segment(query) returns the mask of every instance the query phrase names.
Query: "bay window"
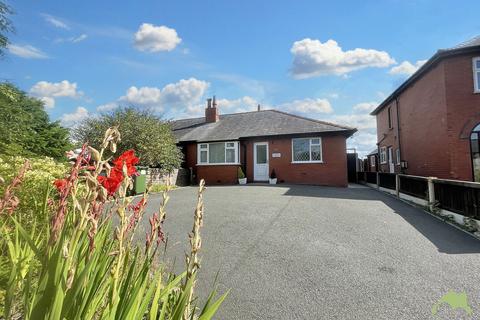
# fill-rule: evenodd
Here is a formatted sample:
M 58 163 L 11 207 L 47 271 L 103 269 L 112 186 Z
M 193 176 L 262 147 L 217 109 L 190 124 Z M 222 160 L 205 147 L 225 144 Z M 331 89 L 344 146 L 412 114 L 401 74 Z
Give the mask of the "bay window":
M 474 58 L 473 59 L 473 67 L 474 85 L 474 93 L 480 93 L 480 57 L 476 57 Z
M 321 138 L 296 138 L 292 140 L 292 162 L 295 163 L 322 162 L 322 157 Z
M 239 144 L 236 140 L 232 142 L 226 142 L 204 143 L 197 144 L 198 164 L 239 164 Z

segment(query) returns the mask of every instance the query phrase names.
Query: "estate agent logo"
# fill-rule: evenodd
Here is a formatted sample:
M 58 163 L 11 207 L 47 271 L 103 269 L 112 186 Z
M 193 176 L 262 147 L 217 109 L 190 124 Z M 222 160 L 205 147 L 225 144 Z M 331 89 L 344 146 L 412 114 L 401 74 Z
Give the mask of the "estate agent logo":
M 463 309 L 468 315 L 472 315 L 473 311 L 468 302 L 467 296 L 465 292 L 457 293 L 451 290 L 446 294 L 437 302 L 433 305 L 431 311 L 432 315 L 436 315 L 440 306 L 443 304 L 447 304 L 454 310 L 459 309 Z

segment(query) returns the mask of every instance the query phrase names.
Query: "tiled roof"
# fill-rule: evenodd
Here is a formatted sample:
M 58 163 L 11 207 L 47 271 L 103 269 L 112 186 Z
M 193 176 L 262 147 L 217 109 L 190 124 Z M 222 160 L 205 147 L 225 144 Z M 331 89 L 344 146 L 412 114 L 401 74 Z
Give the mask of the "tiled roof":
M 451 48 L 444 49 L 441 51 L 448 51 L 460 49 L 464 48 L 468 48 L 473 47 L 480 46 L 480 36 L 477 36 L 473 38 L 463 42 Z
M 251 137 L 262 136 L 287 135 L 300 134 L 333 132 L 351 136 L 356 130 L 356 129 L 331 123 L 302 117 L 275 110 L 262 110 L 258 111 L 220 115 L 219 121 L 214 123 L 206 123 L 204 117 L 172 121 L 171 125 L 178 142 L 193 141 L 215 141 L 234 140 Z

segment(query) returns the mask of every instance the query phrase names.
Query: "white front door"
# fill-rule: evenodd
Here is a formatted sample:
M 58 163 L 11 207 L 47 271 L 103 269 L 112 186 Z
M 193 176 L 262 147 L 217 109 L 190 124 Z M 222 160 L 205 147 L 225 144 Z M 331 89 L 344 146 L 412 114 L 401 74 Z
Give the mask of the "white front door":
M 393 153 L 393 149 L 392 147 L 388 147 L 388 157 L 389 171 L 390 173 L 394 173 L 394 166 Z
M 254 181 L 267 181 L 269 178 L 269 168 L 268 159 L 269 161 L 268 152 L 268 142 L 260 142 L 254 144 Z

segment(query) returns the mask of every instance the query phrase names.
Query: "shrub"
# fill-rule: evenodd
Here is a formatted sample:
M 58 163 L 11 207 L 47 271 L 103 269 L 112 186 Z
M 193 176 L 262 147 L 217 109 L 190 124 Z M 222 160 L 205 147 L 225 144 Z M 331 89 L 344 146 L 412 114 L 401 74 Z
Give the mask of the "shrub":
M 28 174 L 31 165 L 27 160 L 19 173 L 6 188 L 3 196 L 0 200 L 0 242 L 8 248 L 9 258 L 8 265 L 9 279 L 3 289 L 5 293 L 4 314 L 5 319 L 150 319 L 211 319 L 226 295 L 214 301 L 215 289 L 210 295 L 200 312 L 196 307 L 197 301 L 194 295 L 195 280 L 199 266 L 198 254 L 201 247 L 200 231 L 203 221 L 203 203 L 204 181 L 200 182 L 192 230 L 189 236 L 191 249 L 186 258 L 186 271 L 179 275 L 167 274 L 159 259 L 158 250 L 164 240 L 163 225 L 166 214 L 165 207 L 169 200 L 168 191 L 163 193 L 163 198 L 157 212 L 149 217 L 150 229 L 146 236 L 145 246 L 139 247 L 134 240 L 138 225 L 144 216 L 148 198 L 147 193 L 135 203 L 133 198 L 126 196 L 136 172 L 134 165 L 139 161 L 132 150 L 126 151 L 110 164 L 102 158 L 106 149 L 115 150 L 120 137 L 119 132 L 114 128 L 109 128 L 99 150 L 84 145 L 66 177 L 54 182 L 56 190 L 53 200 L 46 192 L 37 217 L 52 216 L 51 223 L 45 228 L 35 225 L 27 231 L 17 217 L 18 203 L 16 196 Z M 111 215 L 117 216 L 114 223 Z
M 45 193 L 51 186 L 53 181 L 64 176 L 67 172 L 68 168 L 66 163 L 58 163 L 49 157 L 29 159 L 30 169 L 25 174 L 22 184 L 22 188 L 16 191 L 16 195 L 19 200 L 19 206 L 16 213 L 23 215 L 24 223 L 28 223 L 34 220 L 33 217 L 37 209 L 37 204 L 41 203 Z M 5 181 L 0 186 L 0 194 L 4 194 L 5 187 L 11 183 L 15 176 L 27 159 L 20 156 L 0 156 L 0 177 Z
M 0 127 L 0 154 L 15 156 L 20 155 L 30 157 L 47 156 L 59 159 L 64 156 L 64 152 L 71 148 L 69 140 L 69 131 L 61 126 L 59 122 L 51 122 L 42 101 L 29 96 L 10 83 L 0 83 Z
M 123 152 L 130 149 L 134 149 L 140 157 L 140 164 L 144 166 L 159 168 L 166 172 L 170 172 L 174 169 L 180 167 L 182 156 L 180 149 L 176 146 L 176 142 L 169 124 L 150 111 L 130 107 L 128 108 L 120 108 L 109 113 L 105 113 L 97 117 L 90 117 L 84 120 L 77 126 L 73 129 L 73 137 L 78 141 L 89 141 L 92 146 L 98 149 L 102 142 L 103 133 L 110 127 L 118 126 L 122 133 L 122 140 L 118 146 L 118 151 Z
M 241 167 L 238 167 L 237 173 L 238 179 L 244 179 L 245 177 L 245 175 Z

